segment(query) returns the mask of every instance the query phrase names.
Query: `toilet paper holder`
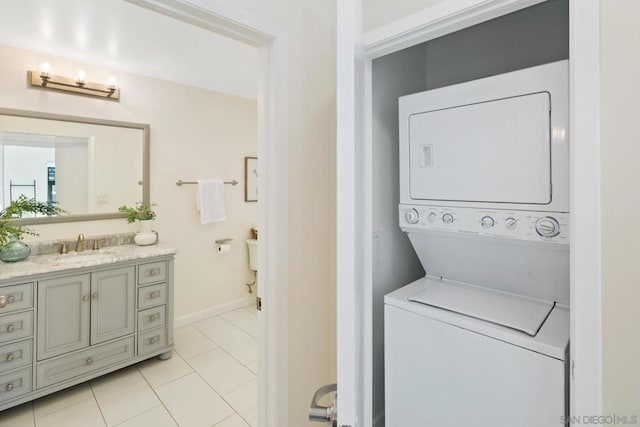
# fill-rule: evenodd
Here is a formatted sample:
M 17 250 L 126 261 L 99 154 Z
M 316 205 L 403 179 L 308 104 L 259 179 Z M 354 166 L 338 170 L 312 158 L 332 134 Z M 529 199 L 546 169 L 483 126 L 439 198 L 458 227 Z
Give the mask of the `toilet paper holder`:
M 215 244 L 219 244 L 218 245 L 222 244 L 226 244 L 232 241 L 234 239 L 230 238 L 225 238 L 221 239 L 215 240 Z

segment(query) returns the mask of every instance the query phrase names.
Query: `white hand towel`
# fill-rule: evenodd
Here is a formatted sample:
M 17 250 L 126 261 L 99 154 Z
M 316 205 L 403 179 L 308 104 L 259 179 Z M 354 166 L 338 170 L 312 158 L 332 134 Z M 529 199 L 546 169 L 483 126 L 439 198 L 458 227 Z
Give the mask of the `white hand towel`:
M 217 179 L 215 180 L 198 180 L 197 193 L 197 207 L 200 213 L 201 224 L 205 224 L 218 222 L 226 220 L 226 216 L 224 204 L 224 184 L 223 180 Z

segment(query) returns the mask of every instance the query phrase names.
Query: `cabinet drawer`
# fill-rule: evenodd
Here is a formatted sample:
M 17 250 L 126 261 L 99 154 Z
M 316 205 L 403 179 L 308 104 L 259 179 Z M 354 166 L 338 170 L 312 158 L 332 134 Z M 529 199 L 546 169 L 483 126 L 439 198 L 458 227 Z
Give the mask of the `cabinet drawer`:
M 167 284 L 162 282 L 161 284 L 146 286 L 138 289 L 138 309 L 146 308 L 163 304 L 166 304 L 167 300 Z
M 157 262 L 143 264 L 139 265 L 138 272 L 138 284 L 142 285 L 152 283 L 160 282 L 166 280 L 167 276 L 167 261 L 159 261 Z
M 33 312 L 31 311 L 20 313 L 7 315 L 0 317 L 0 342 L 5 342 L 27 337 L 32 335 L 33 325 L 32 327 L 33 319 Z
M 27 283 L 25 284 L 13 285 L 0 288 L 0 315 L 11 312 L 33 307 L 33 283 Z
M 138 355 L 148 354 L 166 347 L 166 327 L 160 327 L 138 334 Z
M 32 340 L 28 339 L 20 342 L 6 345 L 0 347 L 0 373 L 4 372 L 25 366 L 30 365 L 32 360 Z
M 134 357 L 134 337 L 128 338 L 93 347 L 76 353 L 41 363 L 37 365 L 37 375 L 36 384 L 37 388 L 41 388 L 72 378 L 86 374 Z
M 166 305 L 161 306 L 152 308 L 141 311 L 138 314 L 138 331 L 142 331 L 161 326 L 165 325 L 166 317 L 165 313 L 166 311 Z
M 6 374 L 0 376 L 0 402 L 3 402 L 30 392 L 32 391 L 32 368 L 24 368 L 24 369 Z

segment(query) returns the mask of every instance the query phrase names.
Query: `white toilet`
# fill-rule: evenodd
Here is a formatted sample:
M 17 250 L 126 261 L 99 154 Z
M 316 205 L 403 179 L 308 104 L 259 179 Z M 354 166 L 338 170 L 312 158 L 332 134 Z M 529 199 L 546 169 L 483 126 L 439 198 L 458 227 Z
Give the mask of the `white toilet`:
M 248 246 L 249 254 L 249 265 L 251 270 L 257 272 L 258 268 L 258 239 L 247 239 L 246 241 Z

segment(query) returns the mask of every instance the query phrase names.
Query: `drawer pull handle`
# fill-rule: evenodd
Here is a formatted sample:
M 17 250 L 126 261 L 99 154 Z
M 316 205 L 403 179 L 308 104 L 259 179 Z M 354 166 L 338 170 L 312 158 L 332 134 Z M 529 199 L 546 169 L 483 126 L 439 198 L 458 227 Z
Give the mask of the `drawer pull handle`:
M 9 332 L 13 332 L 15 330 L 15 326 L 14 324 L 10 324 L 6 327 L 6 331 Z
M 89 300 L 89 296 L 88 295 L 84 295 L 82 298 L 82 301 L 87 301 Z
M 86 361 L 86 365 L 91 365 L 93 363 L 93 359 L 91 358 L 87 358 Z
M 160 316 L 158 313 L 156 313 L 149 316 L 149 321 L 152 322 L 158 320 L 159 320 Z
M 6 357 L 6 361 L 9 362 L 13 361 L 15 357 L 14 357 L 13 353 L 9 353 Z
M 92 296 L 93 299 L 96 300 L 98 299 L 98 293 L 96 292 L 97 293 L 93 293 Z
M 148 343 L 149 344 L 151 345 L 156 343 L 160 340 L 158 336 L 154 336 L 154 337 L 149 338 Z
M 15 297 L 11 295 L 11 296 L 0 295 L 0 308 L 3 308 L 7 306 L 7 304 L 11 304 L 11 303 L 15 302 Z
M 161 297 L 160 296 L 160 291 L 153 291 L 155 292 L 151 292 L 147 295 L 149 295 L 149 299 L 153 299 Z
M 146 275 L 148 277 L 153 277 L 159 275 L 160 275 L 161 269 L 159 268 L 155 268 L 147 270 Z
M 12 391 L 14 389 L 14 385 L 12 383 L 8 383 L 5 388 L 7 392 L 8 391 Z

